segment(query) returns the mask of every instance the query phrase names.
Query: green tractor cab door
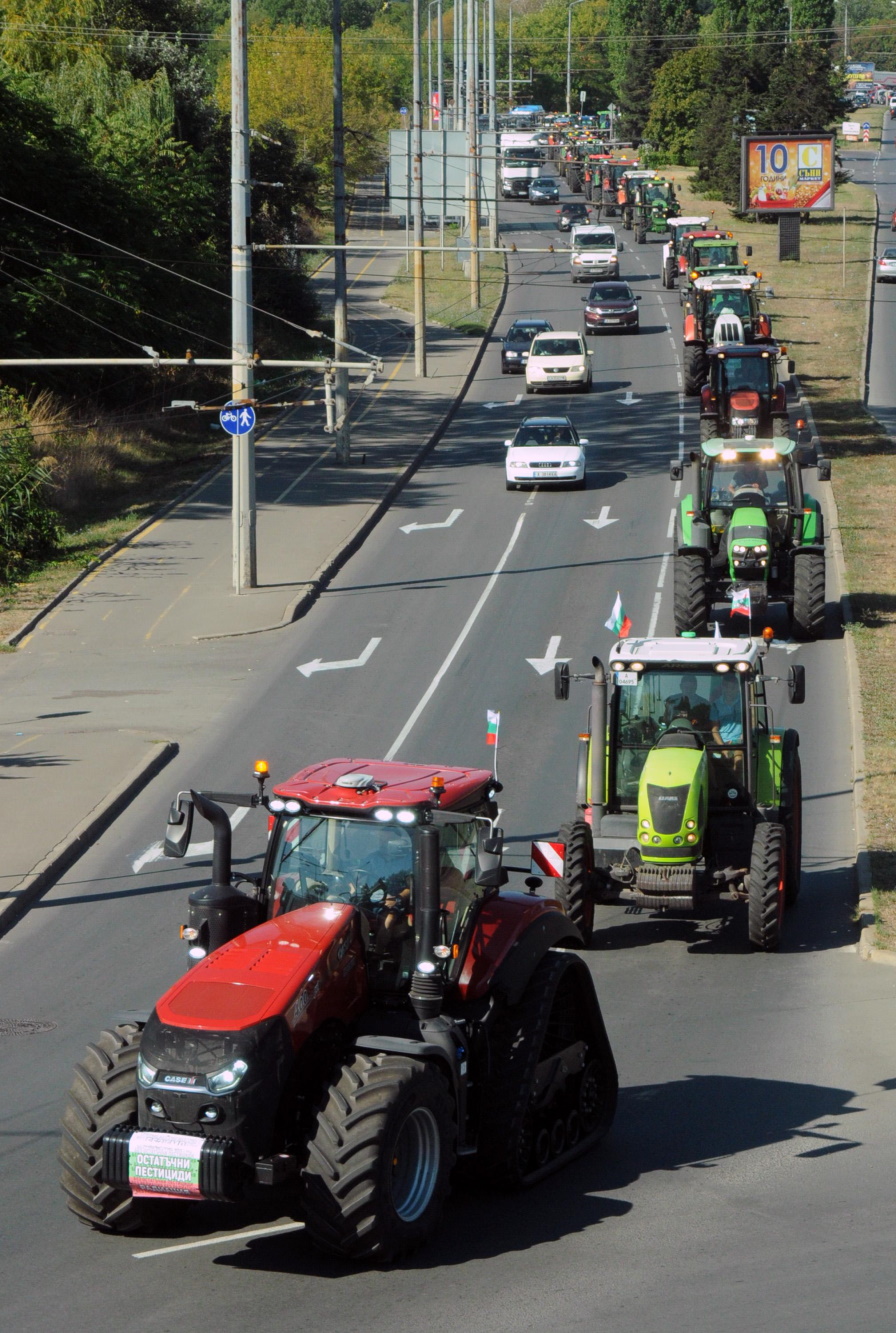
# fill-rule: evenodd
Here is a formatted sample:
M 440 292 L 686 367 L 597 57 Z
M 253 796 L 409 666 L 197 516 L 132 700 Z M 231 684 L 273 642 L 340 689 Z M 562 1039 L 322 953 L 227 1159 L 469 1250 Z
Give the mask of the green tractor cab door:
M 674 719 L 669 727 L 658 739 L 648 754 L 640 777 L 638 799 L 638 834 L 642 859 L 649 864 L 679 866 L 694 863 L 702 854 L 708 807 L 708 773 L 707 758 L 702 738 L 690 723 L 682 719 Z

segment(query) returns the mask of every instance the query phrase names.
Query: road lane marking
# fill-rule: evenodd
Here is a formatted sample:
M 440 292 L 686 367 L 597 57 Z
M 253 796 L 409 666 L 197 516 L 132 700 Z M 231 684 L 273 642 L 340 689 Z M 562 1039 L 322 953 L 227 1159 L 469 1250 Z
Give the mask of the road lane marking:
M 278 504 L 318 465 L 334 447 L 334 442 L 331 442 L 323 452 L 292 482 L 274 499 L 273 503 Z
M 383 641 L 378 636 L 370 639 L 360 656 L 354 659 L 347 659 L 325 662 L 318 658 L 300 665 L 296 669 L 307 678 L 316 673 L 327 671 L 351 669 L 366 665 L 378 646 Z
M 654 636 L 662 599 L 662 589 L 665 579 L 666 571 L 670 558 L 670 553 L 667 552 L 663 557 L 657 585 L 657 591 L 655 595 L 652 611 L 647 633 L 647 639 Z
M 587 524 L 598 530 L 610 525 L 619 520 L 609 517 L 610 505 L 603 505 L 601 509 L 599 517 L 595 518 L 584 519 L 583 521 Z
M 667 533 L 667 539 L 671 540 L 674 534 L 674 530 L 676 518 L 676 510 L 673 508 L 670 513 L 670 518 Z
M 417 531 L 440 529 L 446 529 L 451 527 L 459 516 L 464 512 L 460 507 L 452 511 L 448 518 L 440 522 L 426 523 L 420 523 L 414 522 L 401 527 L 400 531 L 406 534 Z
M 405 724 L 398 736 L 384 756 L 385 761 L 391 761 L 422 714 L 459 652 L 495 586 L 519 537 L 526 515 L 520 514 L 509 542 L 486 586 L 445 659 L 422 697 Z
M 194 1249 L 267 1236 L 282 1234 L 304 1229 L 305 1225 L 302 1221 L 275 1226 L 235 1232 L 211 1238 L 150 1250 L 131 1253 L 134 1259 L 142 1259 L 163 1256 Z
M 157 618 L 153 623 L 149 631 L 144 635 L 144 640 L 148 642 L 154 631 L 169 613 L 186 594 L 192 586 L 192 583 L 184 587 L 181 591 Z
M 156 841 L 135 859 L 132 864 L 132 872 L 136 874 L 146 865 L 165 858 L 162 841 Z M 209 840 L 198 843 L 191 842 L 186 851 L 184 859 L 210 856 L 213 852 L 214 844 L 213 840 Z M 244 806 L 235 808 L 229 816 L 231 831 L 235 830 L 249 812 L 249 807 Z
M 526 660 L 537 672 L 541 676 L 552 670 L 558 661 L 569 662 L 570 658 L 559 658 L 557 654 L 561 640 L 561 635 L 550 636 L 544 656 L 540 658 L 527 658 Z

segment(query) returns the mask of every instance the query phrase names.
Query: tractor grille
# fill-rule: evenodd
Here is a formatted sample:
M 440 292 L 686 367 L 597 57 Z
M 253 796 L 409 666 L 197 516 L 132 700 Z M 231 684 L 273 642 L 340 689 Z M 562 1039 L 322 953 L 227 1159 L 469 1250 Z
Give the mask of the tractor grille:
M 654 830 L 659 834 L 668 835 L 676 833 L 682 825 L 687 800 L 691 789 L 689 784 L 676 787 L 662 787 L 648 783 L 647 788 L 648 801 Z
M 732 419 L 731 428 L 731 438 L 755 438 L 758 434 L 759 422 L 758 418 L 737 417 Z
M 677 867 L 662 867 L 639 865 L 636 871 L 634 889 L 634 901 L 646 907 L 666 907 L 689 908 L 694 905 L 695 883 L 695 870 L 693 866 Z

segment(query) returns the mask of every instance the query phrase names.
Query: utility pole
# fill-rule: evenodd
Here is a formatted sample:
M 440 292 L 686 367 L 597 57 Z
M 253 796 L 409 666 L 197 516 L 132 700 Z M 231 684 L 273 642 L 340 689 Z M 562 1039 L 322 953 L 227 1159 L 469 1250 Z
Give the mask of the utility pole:
M 508 24 L 508 110 L 512 109 L 514 104 L 513 75 L 513 5 L 509 5 Z
M 465 92 L 463 73 L 463 43 L 464 39 L 463 28 L 463 0 L 455 0 L 453 13 L 454 17 L 453 22 L 453 80 L 454 114 L 452 128 L 456 130 L 464 130 L 465 122 L 462 105 Z
M 231 0 L 231 225 L 232 397 L 235 402 L 252 400 L 254 391 L 253 354 L 251 249 L 249 237 L 249 223 L 251 211 L 251 183 L 250 179 L 246 10 L 246 0 Z M 233 588 L 239 594 L 257 586 L 255 476 L 255 451 L 254 430 L 242 436 L 234 436 L 232 460 Z
M 423 118 L 420 25 L 420 0 L 413 0 L 413 37 L 412 166 L 413 224 L 414 246 L 413 272 L 415 348 L 415 377 L 426 377 L 425 280 L 424 258 L 422 138 Z
M 333 131 L 334 241 L 337 248 L 334 252 L 334 337 L 336 341 L 337 360 L 341 360 L 342 344 L 348 344 L 346 223 L 345 172 L 345 139 L 344 132 L 341 0 L 333 0 L 332 21 L 333 68 Z M 334 428 L 335 458 L 338 465 L 348 465 L 351 454 L 350 429 L 348 423 L 348 373 L 343 369 L 335 369 L 334 374 L 335 419 Z
M 497 132 L 497 85 L 496 62 L 496 23 L 495 0 L 488 0 L 488 127 L 493 137 Z M 498 197 L 500 186 L 500 174 L 496 160 L 494 189 L 490 205 L 490 243 L 493 249 L 497 249 L 499 237 L 498 208 Z M 489 149 L 494 154 L 497 149 Z
M 470 262 L 470 297 L 471 309 L 478 309 L 480 304 L 480 267 L 479 246 L 480 242 L 478 150 L 478 64 L 476 42 L 476 20 L 477 0 L 467 0 L 467 87 L 466 110 L 468 138 L 468 181 Z

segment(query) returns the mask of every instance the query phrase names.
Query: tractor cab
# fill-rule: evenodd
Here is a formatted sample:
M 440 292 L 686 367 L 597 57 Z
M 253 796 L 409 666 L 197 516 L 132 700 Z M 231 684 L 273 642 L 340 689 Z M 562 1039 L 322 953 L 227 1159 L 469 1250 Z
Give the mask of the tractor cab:
M 715 231 L 689 237 L 683 247 L 683 253 L 679 261 L 679 287 L 680 299 L 683 303 L 695 281 L 702 276 L 725 273 L 730 274 L 747 274 L 747 267 L 739 258 L 738 243 L 731 232 Z M 745 252 L 749 258 L 753 248 L 748 246 Z
M 694 281 L 685 318 L 685 340 L 689 341 L 689 334 L 706 344 L 735 343 L 748 343 L 771 340 L 771 322 L 769 316 L 760 309 L 758 294 L 759 279 L 753 274 L 739 275 L 727 274 L 723 276 L 701 277 Z
M 708 381 L 701 389 L 700 440 L 723 436 L 734 439 L 783 438 L 787 436 L 789 425 L 785 385 L 779 382 L 778 362 L 787 351 L 771 341 L 765 344 L 727 344 L 704 349 Z

